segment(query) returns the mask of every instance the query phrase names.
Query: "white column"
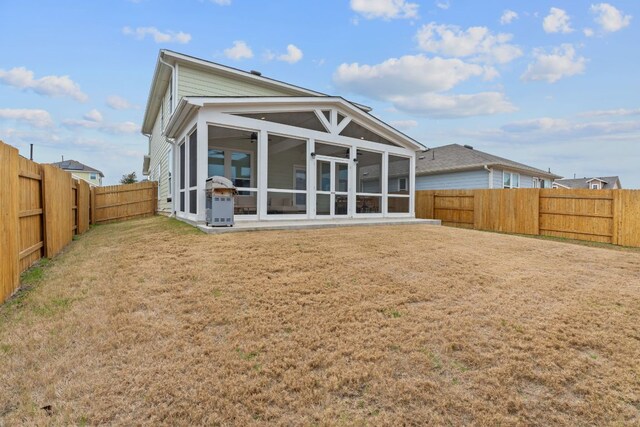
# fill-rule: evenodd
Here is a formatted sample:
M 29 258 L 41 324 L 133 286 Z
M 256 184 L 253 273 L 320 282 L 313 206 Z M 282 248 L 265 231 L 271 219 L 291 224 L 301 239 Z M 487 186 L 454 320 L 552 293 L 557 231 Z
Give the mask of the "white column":
M 307 168 L 306 172 L 307 182 L 307 218 L 312 219 L 316 217 L 316 175 L 315 158 L 312 158 L 311 153 L 315 153 L 315 139 L 309 138 L 307 145 Z
M 268 173 L 267 169 L 268 165 L 268 133 L 263 130 L 258 132 L 258 201 L 258 210 L 257 212 L 259 221 L 266 219 L 267 211 L 267 185 Z
M 384 217 L 388 216 L 388 197 L 387 199 L 388 193 L 388 166 L 389 154 L 386 150 L 382 155 L 381 176 L 381 180 L 382 198 L 381 209 Z
M 415 171 L 416 153 L 414 152 L 410 159 L 409 180 L 410 190 L 409 195 L 410 193 L 410 216 L 415 218 L 415 190 L 416 192 L 415 183 Z
M 348 197 L 348 216 L 353 217 L 356 213 L 356 202 L 357 180 L 357 163 L 352 160 L 357 158 L 357 147 L 353 144 L 350 148 L 349 169 L 348 167 L 349 174 Z
M 208 125 L 199 112 L 197 122 L 197 194 L 197 222 L 204 222 L 206 219 L 206 198 L 205 191 L 206 180 L 208 177 Z

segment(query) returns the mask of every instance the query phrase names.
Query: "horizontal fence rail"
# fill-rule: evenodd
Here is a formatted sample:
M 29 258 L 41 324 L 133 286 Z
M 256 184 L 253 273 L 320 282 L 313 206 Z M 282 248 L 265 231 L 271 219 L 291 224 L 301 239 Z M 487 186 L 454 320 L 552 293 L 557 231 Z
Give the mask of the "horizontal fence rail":
M 624 246 L 640 247 L 640 190 L 541 189 L 503 189 L 481 190 L 424 190 L 416 192 L 416 217 L 440 219 L 444 225 L 498 232 L 550 236 L 614 244 Z
M 52 257 L 61 252 L 72 240 L 74 235 L 82 234 L 89 230 L 91 224 L 116 220 L 122 220 L 155 213 L 157 200 L 157 183 L 152 182 L 104 187 L 91 187 L 86 181 L 73 178 L 71 174 L 51 165 L 39 164 L 20 156 L 17 149 L 0 141 L 0 304 L 12 295 L 19 286 L 19 275 L 43 257 Z

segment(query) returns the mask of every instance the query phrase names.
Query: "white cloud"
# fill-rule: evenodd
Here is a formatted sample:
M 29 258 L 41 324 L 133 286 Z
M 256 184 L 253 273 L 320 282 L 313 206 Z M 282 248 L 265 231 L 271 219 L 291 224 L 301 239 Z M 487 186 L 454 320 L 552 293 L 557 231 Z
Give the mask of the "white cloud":
M 621 108 L 619 109 L 590 111 L 579 114 L 579 116 L 584 117 L 595 117 L 616 116 L 625 116 L 640 115 L 640 108 L 634 109 L 627 109 Z
M 303 58 L 303 52 L 299 48 L 292 44 L 287 45 L 287 54 L 282 54 L 277 57 L 278 60 L 290 63 L 291 64 L 295 63 L 299 61 Z
M 94 109 L 84 115 L 82 120 L 78 120 L 70 119 L 63 121 L 63 126 L 70 128 L 78 128 L 93 129 L 112 134 L 135 134 L 139 132 L 140 128 L 137 124 L 129 121 L 112 123 L 105 122 L 101 113 L 98 110 Z
M 570 24 L 570 18 L 563 9 L 552 7 L 550 9 L 549 15 L 546 16 L 543 21 L 543 28 L 545 32 L 550 33 L 569 33 L 573 31 Z
M 448 0 L 443 0 L 445 1 L 440 1 L 436 2 L 436 6 L 441 9 L 446 10 L 448 10 L 450 7 L 450 1 Z
M 472 77 L 481 77 L 485 72 L 484 68 L 479 65 L 466 63 L 458 59 L 430 58 L 423 55 L 407 55 L 400 58 L 392 58 L 375 65 L 361 65 L 357 63 L 348 64 L 344 63 L 339 66 L 334 76 L 334 80 L 338 86 L 373 98 L 386 99 L 395 95 L 409 95 L 427 92 L 445 91 Z
M 123 110 L 135 108 L 135 106 L 131 104 L 128 100 L 122 97 L 116 95 L 112 95 L 107 97 L 106 102 L 107 106 L 113 109 L 118 110 Z
M 415 120 L 397 120 L 395 121 L 391 121 L 390 124 L 394 127 L 400 129 L 408 129 L 416 127 L 419 123 Z
M 238 60 L 252 58 L 253 56 L 253 52 L 249 46 L 243 41 L 238 40 L 233 42 L 233 46 L 224 50 L 224 53 L 226 57 L 231 59 Z
M 231 4 L 231 0 L 210 0 L 211 2 L 221 6 L 226 6 Z
M 408 2 L 404 0 L 351 0 L 350 3 L 351 9 L 358 13 L 367 19 L 372 19 L 381 18 L 386 20 L 390 19 L 409 18 L 417 18 L 418 4 Z
M 563 78 L 583 73 L 585 69 L 586 61 L 585 57 L 576 57 L 576 53 L 572 44 L 563 44 L 559 47 L 555 47 L 552 52 L 547 54 L 543 49 L 535 49 L 533 55 L 535 59 L 534 63 L 530 64 L 525 72 L 521 77 L 522 80 L 529 81 L 545 81 L 553 83 Z
M 600 3 L 591 6 L 590 11 L 596 15 L 595 20 L 605 32 L 616 32 L 629 25 L 632 18 L 632 15 L 624 15 L 624 13 L 608 3 Z
M 101 122 L 103 121 L 103 117 L 101 113 L 96 109 L 92 109 L 82 117 L 86 120 L 94 122 Z
M 41 95 L 56 97 L 68 96 L 81 102 L 87 102 L 88 96 L 80 90 L 80 86 L 76 83 L 68 76 L 45 76 L 38 79 L 34 79 L 34 72 L 24 67 L 16 67 L 6 71 L 0 68 L 0 81 L 10 86 L 24 90 L 32 90 Z
M 38 109 L 10 109 L 6 108 L 4 109 L 0 109 L 0 119 L 14 120 L 27 123 L 32 126 L 41 128 L 48 127 L 52 127 L 54 124 L 50 114 L 46 110 Z
M 457 26 L 444 24 L 440 25 L 433 22 L 421 27 L 416 34 L 419 47 L 425 51 L 452 57 L 470 57 L 475 60 L 502 63 L 507 63 L 522 55 L 520 47 L 507 43 L 513 38 L 511 34 L 500 33 L 495 35 L 486 27 L 470 27 L 464 30 Z
M 472 77 L 484 77 L 494 69 L 474 64 L 466 63 L 459 59 L 430 58 L 423 55 L 408 55 L 397 59 L 393 58 L 376 65 L 341 64 L 334 75 L 334 83 L 343 89 L 369 97 L 390 102 L 399 110 L 435 117 L 456 117 L 491 114 L 502 112 L 514 111 L 515 107 L 499 92 L 489 92 L 467 95 L 448 95 L 437 93 L 449 90 Z
M 500 21 L 501 25 L 506 25 L 511 23 L 515 20 L 518 19 L 518 14 L 514 11 L 506 9 L 501 16 Z
M 415 96 L 408 96 L 396 98 L 394 103 L 399 109 L 417 114 L 438 118 L 456 118 L 512 112 L 517 110 L 515 106 L 511 104 L 504 94 L 497 92 L 481 92 L 483 93 L 471 94 L 450 95 L 431 93 L 427 93 Z
M 543 131 L 555 131 L 564 130 L 569 128 L 569 124 L 568 120 L 545 117 L 543 118 L 533 119 L 508 123 L 502 127 L 503 131 L 518 133 L 522 132 Z
M 587 37 L 591 37 L 595 34 L 593 29 L 587 27 L 583 29 L 583 34 Z
M 149 36 L 157 43 L 177 43 L 184 44 L 189 43 L 192 38 L 190 34 L 180 31 L 179 32 L 171 31 L 162 32 L 155 27 L 138 27 L 134 29 L 127 26 L 122 29 L 123 34 L 134 37 L 139 40 L 141 40 Z

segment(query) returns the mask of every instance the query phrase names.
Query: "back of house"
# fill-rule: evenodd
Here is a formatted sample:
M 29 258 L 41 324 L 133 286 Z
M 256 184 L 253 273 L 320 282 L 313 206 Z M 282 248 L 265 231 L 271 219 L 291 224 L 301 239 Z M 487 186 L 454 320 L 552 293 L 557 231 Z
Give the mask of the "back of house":
M 148 155 L 144 158 L 143 173 L 159 183 L 158 211 L 197 223 L 205 221 L 207 177 L 220 175 L 230 179 L 239 190 L 235 203 L 236 219 L 244 220 L 343 218 L 374 216 L 414 216 L 414 173 L 416 152 L 425 149 L 422 145 L 370 114 L 370 108 L 346 100 L 265 77 L 255 71 L 247 72 L 163 49 L 159 53 L 141 131 L 149 137 Z

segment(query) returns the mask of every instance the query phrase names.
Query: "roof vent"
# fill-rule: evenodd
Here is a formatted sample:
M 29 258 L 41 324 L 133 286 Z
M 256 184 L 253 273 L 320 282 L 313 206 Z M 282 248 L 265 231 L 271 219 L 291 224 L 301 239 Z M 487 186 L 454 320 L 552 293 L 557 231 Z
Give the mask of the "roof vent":
M 468 149 L 473 150 L 473 146 L 469 145 L 464 145 L 464 147 Z
M 254 70 L 251 70 L 250 73 L 257 76 L 262 76 L 262 73 L 258 71 Z

